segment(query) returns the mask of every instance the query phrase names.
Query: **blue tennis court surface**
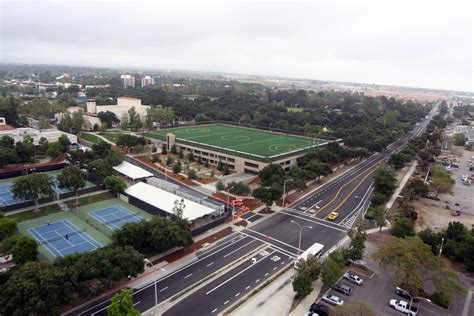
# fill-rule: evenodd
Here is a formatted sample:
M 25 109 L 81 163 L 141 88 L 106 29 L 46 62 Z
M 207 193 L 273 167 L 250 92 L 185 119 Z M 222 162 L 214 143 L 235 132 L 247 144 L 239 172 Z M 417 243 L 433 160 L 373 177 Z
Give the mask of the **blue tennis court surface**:
M 0 185 L 0 206 L 4 206 L 17 204 L 18 203 L 23 202 L 23 200 L 19 199 L 15 199 L 13 198 L 13 194 L 11 191 L 12 183 L 6 183 L 8 184 L 4 184 Z M 59 184 L 56 177 L 52 177 L 53 179 L 53 190 L 57 193 L 62 194 L 70 191 L 68 189 L 64 188 L 63 189 L 59 188 Z
M 88 213 L 111 229 L 118 229 L 126 223 L 134 222 L 136 223 L 141 221 L 142 217 L 137 214 L 135 214 L 119 205 L 116 205 L 99 210 Z
M 41 244 L 47 248 L 55 257 L 61 257 L 76 253 L 81 253 L 91 251 L 101 247 L 101 245 L 91 238 L 85 231 L 79 229 L 67 220 L 61 220 L 33 228 L 28 229 L 29 233 Z

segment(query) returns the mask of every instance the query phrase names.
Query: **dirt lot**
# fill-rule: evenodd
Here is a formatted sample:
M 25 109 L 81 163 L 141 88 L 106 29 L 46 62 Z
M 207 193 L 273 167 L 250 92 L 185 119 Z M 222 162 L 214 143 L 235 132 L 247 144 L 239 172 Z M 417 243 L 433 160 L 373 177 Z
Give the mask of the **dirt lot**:
M 418 213 L 418 218 L 416 222 L 416 231 L 419 231 L 428 228 L 435 230 L 446 228 L 449 222 L 454 221 L 458 221 L 466 225 L 467 228 L 474 227 L 474 216 L 469 214 L 464 213 L 459 216 L 452 216 L 451 211 L 443 207 L 447 204 L 442 201 L 436 201 L 422 198 L 418 201 L 414 201 L 415 206 Z

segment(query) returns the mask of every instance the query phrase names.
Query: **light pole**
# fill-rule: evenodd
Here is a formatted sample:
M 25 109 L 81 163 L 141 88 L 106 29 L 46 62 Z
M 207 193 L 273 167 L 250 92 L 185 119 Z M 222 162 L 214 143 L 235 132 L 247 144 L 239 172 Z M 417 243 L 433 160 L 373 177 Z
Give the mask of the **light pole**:
M 431 303 L 431 300 L 427 298 L 421 297 L 412 296 L 411 294 L 407 293 L 411 298 L 409 308 L 410 312 L 411 310 L 412 304 L 414 299 L 422 299 L 429 303 Z
M 301 225 L 297 222 L 293 220 L 291 220 L 291 224 L 292 223 L 298 226 L 300 230 L 299 234 L 298 251 L 297 256 L 299 256 L 300 252 L 301 244 L 302 232 L 303 228 L 307 228 L 311 229 L 314 227 L 310 226 L 303 226 Z
M 438 253 L 439 257 L 441 257 L 444 243 L 444 238 L 442 238 L 441 247 L 440 245 L 439 255 Z
M 229 188 L 228 187 L 227 194 L 227 206 L 230 208 L 229 200 L 230 196 L 230 192 L 232 188 L 233 190 L 234 186 L 233 186 Z M 234 221 L 234 209 L 232 213 L 233 219 Z
M 273 123 L 272 121 L 269 125 L 269 130 L 271 133 L 271 128 Z
M 286 182 L 291 181 L 293 181 L 293 179 L 286 179 L 285 181 L 284 179 L 283 192 L 283 197 L 282 206 L 284 209 L 285 205 L 286 191 Z

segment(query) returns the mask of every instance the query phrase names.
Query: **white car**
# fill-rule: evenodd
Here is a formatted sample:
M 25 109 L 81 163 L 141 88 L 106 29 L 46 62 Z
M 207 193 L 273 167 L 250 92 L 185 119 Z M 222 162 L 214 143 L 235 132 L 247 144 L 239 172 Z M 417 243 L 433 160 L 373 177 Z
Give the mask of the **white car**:
M 361 285 L 363 284 L 363 279 L 356 275 L 348 272 L 346 272 L 345 274 L 344 272 L 343 278 L 349 281 L 350 282 L 360 286 Z
M 326 302 L 332 305 L 336 305 L 338 306 L 343 304 L 344 302 L 342 299 L 337 296 L 333 295 L 332 295 L 327 294 L 323 295 L 321 299 Z

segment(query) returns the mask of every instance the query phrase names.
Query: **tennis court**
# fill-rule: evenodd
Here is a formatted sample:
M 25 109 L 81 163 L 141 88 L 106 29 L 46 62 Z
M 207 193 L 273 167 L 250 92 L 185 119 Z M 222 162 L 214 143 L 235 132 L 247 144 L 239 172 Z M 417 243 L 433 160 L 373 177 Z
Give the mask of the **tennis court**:
M 67 220 L 59 220 L 59 221 L 48 223 L 44 225 L 28 229 L 28 232 L 55 257 L 63 257 L 70 254 L 88 252 L 101 247 L 101 245 L 91 238 L 86 232 L 86 228 L 80 229 Z
M 13 199 L 13 193 L 11 192 L 11 188 L 13 184 L 13 179 L 8 180 L 0 182 L 0 206 L 4 206 L 13 205 L 24 201 L 20 199 Z M 56 193 L 61 194 L 68 192 L 70 192 L 68 189 L 59 187 L 59 183 L 57 179 L 57 175 L 61 172 L 56 171 L 48 174 L 53 180 L 53 189 Z M 92 182 L 86 181 L 86 188 L 93 186 Z
M 175 134 L 177 139 L 194 142 L 217 147 L 230 151 L 235 151 L 262 157 L 270 157 L 297 150 L 300 150 L 319 145 L 327 141 L 319 139 L 308 138 L 285 134 L 270 132 L 219 124 L 212 124 L 193 127 L 188 127 L 162 130 L 146 133 L 150 137 L 165 140 L 167 132 Z
M 136 223 L 140 222 L 143 218 L 138 213 L 133 213 L 119 205 L 115 205 L 110 207 L 105 208 L 95 211 L 88 213 L 92 216 L 105 225 L 111 229 L 117 229 L 121 228 L 124 224 L 129 223 Z

